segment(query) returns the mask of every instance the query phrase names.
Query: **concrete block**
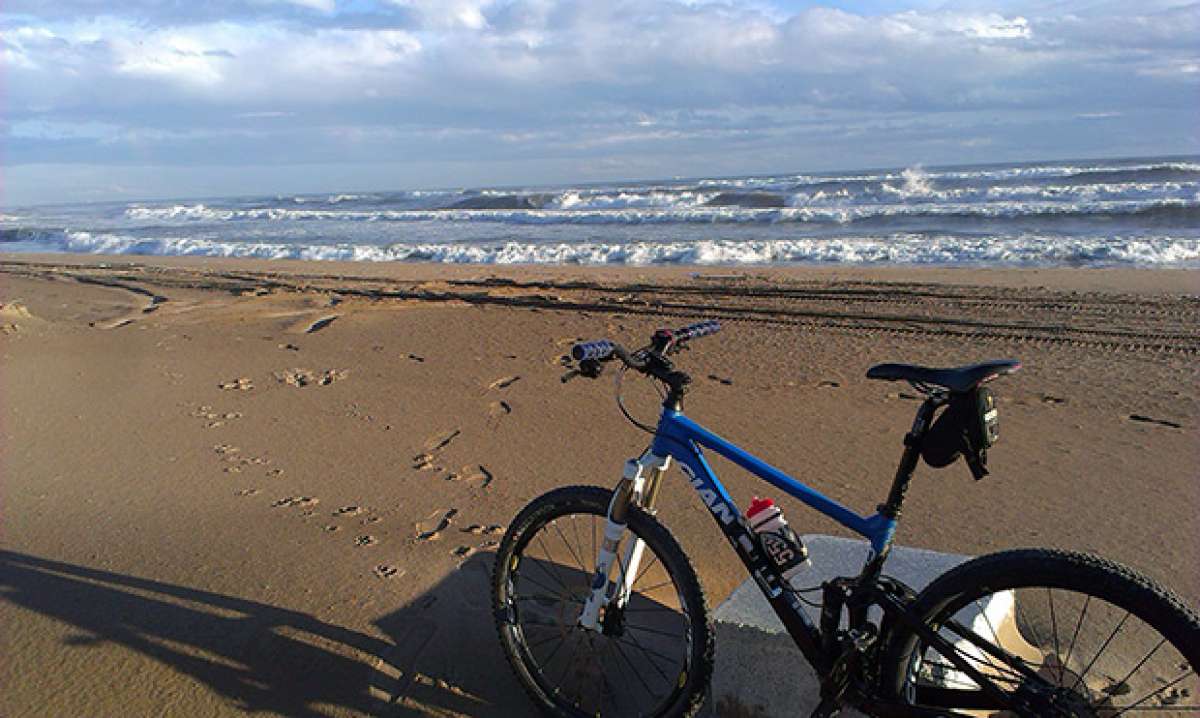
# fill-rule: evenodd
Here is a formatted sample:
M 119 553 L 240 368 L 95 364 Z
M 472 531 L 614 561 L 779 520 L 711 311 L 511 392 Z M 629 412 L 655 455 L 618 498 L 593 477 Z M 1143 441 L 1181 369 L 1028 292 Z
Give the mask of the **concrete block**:
M 746 579 L 714 613 L 716 628 L 716 655 L 709 714 L 725 718 L 765 718 L 806 716 L 819 704 L 819 683 L 815 674 L 795 645 L 752 579 Z M 812 565 L 806 572 L 805 585 L 817 586 L 833 577 L 858 575 L 866 560 L 870 547 L 866 541 L 819 535 L 806 535 L 801 538 L 808 547 Z M 894 546 L 885 568 L 885 574 L 893 576 L 919 591 L 939 575 L 971 558 L 967 556 Z M 820 609 L 809 607 L 809 615 L 816 623 Z M 820 591 L 805 596 L 820 603 Z M 861 715 L 846 710 L 842 715 Z

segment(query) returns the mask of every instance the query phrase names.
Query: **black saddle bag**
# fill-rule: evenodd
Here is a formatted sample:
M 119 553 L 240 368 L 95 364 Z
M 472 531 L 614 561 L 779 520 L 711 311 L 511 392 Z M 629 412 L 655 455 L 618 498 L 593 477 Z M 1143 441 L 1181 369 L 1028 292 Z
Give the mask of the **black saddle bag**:
M 965 457 L 974 477 L 980 479 L 987 475 L 987 451 L 998 438 L 998 414 L 993 393 L 985 387 L 977 387 L 968 392 L 952 394 L 947 405 L 923 437 L 921 448 L 921 454 L 924 461 L 931 466 L 939 468 L 952 464 L 961 456 Z

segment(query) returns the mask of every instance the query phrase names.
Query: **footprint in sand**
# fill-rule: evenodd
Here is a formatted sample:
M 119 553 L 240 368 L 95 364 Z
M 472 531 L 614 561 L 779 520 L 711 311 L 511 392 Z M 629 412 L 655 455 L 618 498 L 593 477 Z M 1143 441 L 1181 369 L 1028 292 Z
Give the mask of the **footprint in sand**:
M 477 482 L 480 488 L 487 487 L 494 479 L 492 472 L 482 465 L 475 466 L 466 466 L 456 472 L 452 472 L 446 476 L 446 481 L 454 481 Z
M 1176 422 L 1163 419 L 1158 419 L 1143 415 L 1137 414 L 1131 414 L 1128 418 L 1133 421 L 1156 424 L 1159 425 L 1178 429 L 1183 428 L 1181 424 Z
M 720 384 L 728 386 L 733 384 L 733 380 L 731 378 L 721 377 L 714 374 L 709 374 L 707 378 L 710 380 L 720 383 Z
M 345 379 L 348 375 L 348 370 L 329 369 L 322 372 L 303 368 L 296 368 L 273 373 L 276 381 L 300 388 L 312 385 L 326 386 L 340 380 Z
M 219 388 L 223 390 L 229 390 L 248 391 L 253 389 L 253 383 L 251 379 L 247 377 L 239 377 L 239 378 L 218 384 Z
M 507 401 L 494 401 L 488 404 L 488 417 L 491 419 L 499 419 L 512 413 L 512 407 Z
M 443 531 L 449 527 L 458 511 L 455 507 L 444 511 L 436 511 L 424 520 L 416 523 L 415 528 L 417 541 L 430 541 L 438 539 Z
M 840 383 L 836 381 L 828 380 L 822 380 L 817 385 L 818 388 L 836 388 L 840 387 Z
M 305 507 L 315 505 L 319 503 L 319 499 L 303 496 L 293 496 L 280 499 L 272 503 L 272 507 Z
M 374 536 L 368 535 L 361 535 L 355 538 L 355 546 L 364 547 L 376 545 L 378 541 Z
M 361 515 L 365 510 L 359 506 L 353 505 L 347 505 L 349 506 L 344 506 L 334 511 L 332 515 L 337 516 L 342 516 L 347 517 Z
M 461 429 L 455 429 L 445 434 L 439 435 L 427 441 L 426 448 L 428 452 L 436 452 L 446 447 L 456 438 L 461 434 Z
M 300 347 L 294 344 L 290 343 L 286 343 L 284 344 L 279 344 L 278 348 L 285 350 L 294 351 L 300 351 Z
M 287 332 L 293 334 L 311 334 L 319 331 L 327 327 L 340 317 L 340 315 L 332 314 L 319 317 L 315 319 L 308 319 L 297 322 L 287 329 Z
M 332 533 L 338 531 L 342 528 L 336 525 L 330 524 L 324 526 L 323 529 L 326 532 Z
M 482 542 L 476 546 L 461 545 L 452 550 L 451 554 L 457 558 L 462 559 L 466 559 L 482 550 L 485 550 L 497 547 L 500 542 L 493 540 L 488 540 Z
M 1063 404 L 1067 403 L 1067 399 L 1050 395 L 1043 394 L 1040 398 L 1041 402 L 1047 404 L 1051 404 L 1056 405 Z
M 416 354 L 408 353 L 406 358 L 412 361 L 419 363 L 425 363 L 425 358 Z
M 435 437 L 426 442 L 426 451 L 417 455 L 412 458 L 413 468 L 418 470 L 435 469 L 434 460 L 436 453 L 442 450 L 461 434 L 461 429 L 455 429 L 452 431 Z
M 373 574 L 380 579 L 388 579 L 403 576 L 405 572 L 395 566 L 384 564 L 380 564 L 373 569 Z
M 235 495 L 242 497 L 252 496 L 260 493 L 260 490 L 256 488 L 249 488 L 247 489 L 243 489 L 236 492 Z
M 305 329 L 304 333 L 311 334 L 327 327 L 340 317 L 338 315 L 331 315 L 322 317 L 310 323 L 308 327 Z
M 242 412 L 222 412 L 214 410 L 212 406 L 202 405 L 190 413 L 190 416 L 207 420 L 210 422 L 208 426 L 219 425 L 225 421 L 231 421 L 239 419 L 243 417 Z
M 505 389 L 520 380 L 521 376 L 512 376 L 504 377 L 494 381 L 488 385 L 488 390 L 500 390 Z
M 494 535 L 502 533 L 505 529 L 504 526 L 495 524 L 485 526 L 477 524 L 473 524 L 459 530 L 462 532 L 477 535 Z

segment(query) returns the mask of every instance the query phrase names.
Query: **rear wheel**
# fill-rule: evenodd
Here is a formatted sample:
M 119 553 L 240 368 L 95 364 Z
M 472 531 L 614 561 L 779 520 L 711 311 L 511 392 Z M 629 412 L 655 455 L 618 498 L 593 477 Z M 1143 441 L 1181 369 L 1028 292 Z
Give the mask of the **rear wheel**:
M 885 655 L 881 674 L 885 689 L 902 702 L 929 708 L 956 709 L 967 715 L 1101 716 L 1164 715 L 1197 716 L 1200 712 L 1200 621 L 1176 596 L 1129 569 L 1094 556 L 1049 550 L 1018 550 L 981 557 L 965 563 L 934 581 L 915 601 L 913 608 L 927 626 L 954 646 L 951 651 L 989 679 L 993 687 L 987 690 L 938 650 L 913 633 L 895 636 Z
M 699 709 L 712 671 L 713 639 L 704 597 L 693 568 L 670 532 L 646 512 L 631 506 L 625 536 L 616 551 L 619 558 L 634 536 L 645 544 L 628 603 L 622 608 L 604 607 L 601 632 L 580 628 L 578 618 L 588 595 L 612 491 L 594 487 L 568 487 L 554 490 L 530 503 L 512 523 L 497 553 L 493 583 L 493 598 L 498 630 L 506 655 L 523 685 L 543 711 L 560 716 L 691 716 Z M 611 580 L 620 581 L 625 569 L 618 559 Z

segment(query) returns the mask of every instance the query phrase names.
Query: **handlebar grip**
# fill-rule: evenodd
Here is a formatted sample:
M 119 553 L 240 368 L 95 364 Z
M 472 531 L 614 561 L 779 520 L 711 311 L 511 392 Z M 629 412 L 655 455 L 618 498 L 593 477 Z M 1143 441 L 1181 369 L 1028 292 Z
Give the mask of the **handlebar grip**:
M 714 320 L 709 320 L 689 325 L 677 330 L 672 333 L 677 342 L 685 341 L 696 338 L 711 335 L 719 331 L 721 327 L 719 322 Z
M 574 345 L 571 352 L 573 359 L 577 361 L 592 360 L 600 361 L 609 358 L 612 354 L 616 345 L 612 342 L 608 340 L 598 340 Z

